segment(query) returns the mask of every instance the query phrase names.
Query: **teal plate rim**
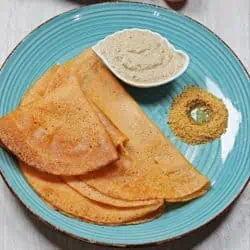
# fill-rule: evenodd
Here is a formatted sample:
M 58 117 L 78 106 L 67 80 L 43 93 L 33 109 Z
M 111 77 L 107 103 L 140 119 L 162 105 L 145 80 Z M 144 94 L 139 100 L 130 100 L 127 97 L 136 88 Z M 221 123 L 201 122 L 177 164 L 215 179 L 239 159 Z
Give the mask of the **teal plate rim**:
M 130 247 L 151 246 L 155 246 L 172 241 L 177 240 L 183 237 L 195 232 L 199 230 L 211 222 L 218 217 L 226 213 L 240 196 L 248 185 L 250 181 L 250 174 L 245 181 L 242 185 L 237 194 L 220 211 L 202 224 L 197 227 L 177 236 L 171 237 L 164 240 L 159 241 L 155 241 L 147 243 L 131 244 L 107 243 L 86 238 L 78 236 L 67 231 L 62 228 L 57 227 L 42 217 L 35 211 L 30 207 L 28 207 L 25 203 L 20 197 L 13 189 L 4 174 L 0 168 L 0 173 L 2 178 L 13 195 L 18 199 L 25 209 L 27 209 L 30 213 L 41 221 L 49 226 L 53 229 L 62 233 L 68 236 L 81 241 L 94 244 L 101 246 L 122 247 Z M 250 81 L 250 75 L 242 62 L 236 54 L 225 41 L 224 41 L 216 34 L 214 32 L 198 21 L 188 16 L 184 15 L 172 10 L 153 4 L 137 2 L 121 1 L 123 2 L 103 2 L 92 4 L 85 5 L 56 15 L 42 23 L 30 32 L 18 43 L 7 57 L 4 62 L 0 67 L 0 73 L 10 57 L 14 54 L 16 50 L 29 36 L 41 27 L 46 24 L 58 17 L 66 15 L 82 9 L 88 8 L 89 6 L 98 5 L 105 5 L 114 4 L 118 5 L 125 4 L 135 5 L 150 6 L 155 8 L 162 9 L 166 11 L 174 13 L 176 15 L 182 16 L 199 25 L 211 33 L 219 40 L 223 43 L 226 48 L 233 54 L 234 58 L 238 61 L 247 77 L 248 77 Z

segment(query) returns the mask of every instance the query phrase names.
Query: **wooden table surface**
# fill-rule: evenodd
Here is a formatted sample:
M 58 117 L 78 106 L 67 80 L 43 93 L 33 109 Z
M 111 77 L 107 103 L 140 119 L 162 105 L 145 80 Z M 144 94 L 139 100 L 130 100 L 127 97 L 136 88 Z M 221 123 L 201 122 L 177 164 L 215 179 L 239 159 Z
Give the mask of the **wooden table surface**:
M 73 250 L 85 249 L 88 250 L 106 250 L 115 248 L 101 247 L 83 243 L 72 239 L 59 233 L 54 231 L 47 226 L 33 218 L 19 203 L 0 178 L 0 250 L 52 250 L 56 249 Z M 250 67 L 250 0 L 189 0 L 187 4 L 180 12 L 181 12 L 203 23 L 221 37 L 236 53 L 249 71 Z M 250 250 L 250 184 L 227 214 L 222 216 L 203 228 L 198 232 L 192 234 L 184 238 L 163 246 L 155 247 L 146 247 L 142 249 L 169 250 L 185 250 L 189 249 L 206 250 Z M 87 3 L 95 2 L 97 1 L 71 0 L 1 0 L 0 7 L 0 66 L 5 59 L 19 41 L 34 28 L 51 17 L 63 12 L 80 6 Z M 141 1 L 144 2 L 157 4 L 163 6 L 167 6 L 164 1 Z

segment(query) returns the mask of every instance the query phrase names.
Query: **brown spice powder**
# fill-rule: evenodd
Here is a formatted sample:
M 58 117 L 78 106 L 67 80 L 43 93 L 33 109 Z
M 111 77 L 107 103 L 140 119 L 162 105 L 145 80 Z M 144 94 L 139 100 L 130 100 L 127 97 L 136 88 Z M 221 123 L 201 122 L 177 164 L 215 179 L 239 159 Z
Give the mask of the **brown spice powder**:
M 169 120 L 168 122 L 174 134 L 185 142 L 191 144 L 201 144 L 206 143 L 219 137 L 225 132 L 227 127 L 228 121 L 228 112 L 226 107 L 224 103 L 219 99 L 215 96 L 208 92 L 198 87 L 194 86 L 189 86 L 178 96 L 174 100 L 171 107 L 169 114 Z M 203 122 L 197 122 L 191 115 L 191 111 L 198 108 L 203 110 L 207 116 Z

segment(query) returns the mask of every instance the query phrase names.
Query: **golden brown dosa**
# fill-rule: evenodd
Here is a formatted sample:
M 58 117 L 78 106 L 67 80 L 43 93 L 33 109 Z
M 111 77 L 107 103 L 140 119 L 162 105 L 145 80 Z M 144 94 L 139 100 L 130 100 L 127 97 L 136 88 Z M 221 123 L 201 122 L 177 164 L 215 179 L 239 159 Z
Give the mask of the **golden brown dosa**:
M 88 199 L 81 195 L 64 183 L 62 181 L 60 177 L 45 173 L 32 168 L 21 162 L 19 164 L 25 177 L 37 193 L 45 200 L 55 208 L 67 214 L 98 224 L 118 225 L 121 224 L 140 223 L 153 218 L 163 212 L 163 203 L 161 200 L 156 204 L 143 207 L 131 208 L 119 208 L 102 204 Z
M 133 201 L 121 199 L 113 198 L 103 194 L 96 190 L 92 187 L 84 183 L 84 182 L 81 178 L 73 176 L 74 177 L 68 177 L 62 176 L 62 178 L 66 184 L 67 184 L 76 191 L 80 194 L 89 199 L 100 203 L 116 207 L 123 207 L 127 208 L 138 207 L 146 206 L 158 203 L 160 199 L 154 199 L 137 201 Z
M 23 161 L 39 170 L 58 175 L 79 175 L 102 167 L 117 160 L 119 156 L 109 136 L 96 115 L 93 109 L 83 94 L 75 77 L 68 78 L 69 84 L 57 88 L 54 92 L 47 95 L 37 101 L 20 107 L 15 111 L 0 119 L 0 138 L 3 144 Z
M 126 224 L 133 225 L 138 224 L 145 223 L 153 220 L 156 219 L 162 215 L 165 210 L 165 206 L 163 204 L 159 209 L 148 214 L 147 215 L 136 220 L 131 221 L 128 223 L 123 223 Z
M 50 69 L 37 81 L 36 81 L 26 93 L 21 101 L 20 105 L 25 105 L 34 101 L 36 101 L 41 97 L 54 91 L 57 87 L 66 85 L 70 84 L 68 83 L 69 73 L 67 72 L 67 68 L 62 66 L 56 65 Z M 124 146 L 128 139 L 109 119 L 90 99 L 88 101 L 94 110 L 103 125 L 117 148 Z
M 122 150 L 124 147 L 127 141 L 129 140 L 127 136 L 120 131 L 110 120 L 91 100 L 89 100 L 91 104 L 92 107 L 96 113 L 109 135 L 114 144 L 117 148 L 117 149 Z
M 98 117 L 102 123 L 112 140 L 114 144 L 118 147 L 123 147 L 126 142 L 128 139 L 110 120 L 107 116 L 104 115 L 98 107 L 98 106 L 94 104 L 91 100 L 92 99 L 88 99 L 92 107 L 95 111 Z M 46 95 L 52 92 L 59 87 L 66 84 L 68 85 L 68 81 L 67 80 L 70 75 L 69 68 L 63 65 L 58 68 L 53 78 L 49 83 L 45 91 L 44 95 Z
M 112 167 L 99 170 L 86 175 L 81 179 L 87 184 L 107 195 L 112 197 L 129 200 L 142 200 L 158 198 L 162 198 L 169 202 L 189 200 L 197 197 L 203 194 L 210 188 L 210 184 L 209 180 L 195 169 L 176 148 L 171 142 L 147 116 L 125 90 L 118 81 L 103 64 L 93 51 L 89 49 L 75 59 L 66 64 L 69 73 L 73 75 L 77 75 L 81 82 L 83 91 L 121 131 L 129 137 L 126 147 L 129 155 L 133 160 L 134 165 L 128 164 L 124 165 L 122 159 L 114 163 Z
M 65 177 L 64 175 L 63 179 L 66 183 L 82 195 L 87 198 L 101 203 L 118 207 L 131 207 L 144 206 L 158 203 L 160 201 L 156 200 L 134 201 L 130 201 L 119 199 L 115 199 L 111 197 L 105 195 L 99 192 L 93 188 L 87 185 L 77 177 Z M 24 96 L 22 100 L 20 105 L 24 105 L 33 102 L 42 97 L 46 94 L 48 94 L 55 90 L 57 86 L 64 84 L 68 84 L 62 80 L 68 77 L 63 78 L 63 74 L 67 74 L 66 73 L 63 68 L 59 70 L 59 65 L 56 69 L 52 71 L 53 68 L 47 72 L 38 80 Z M 116 128 L 113 124 L 100 110 L 92 101 L 91 105 L 94 109 L 103 125 L 104 125 L 114 144 L 118 147 L 124 147 L 125 143 L 128 139 L 123 133 Z M 50 78 L 45 77 L 46 75 L 50 75 Z M 47 89 L 49 85 L 49 90 Z M 148 216 L 151 218 L 152 216 Z

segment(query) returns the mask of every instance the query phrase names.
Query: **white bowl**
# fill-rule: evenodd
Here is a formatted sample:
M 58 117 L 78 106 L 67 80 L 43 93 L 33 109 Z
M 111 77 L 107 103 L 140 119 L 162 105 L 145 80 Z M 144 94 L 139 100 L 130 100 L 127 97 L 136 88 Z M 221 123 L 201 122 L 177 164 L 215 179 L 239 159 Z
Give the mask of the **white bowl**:
M 131 28 L 133 29 L 124 29 L 120 31 L 114 33 L 101 40 L 95 45 L 92 48 L 114 75 L 124 82 L 132 86 L 142 88 L 146 88 L 160 86 L 168 83 L 174 80 L 180 76 L 187 70 L 190 60 L 190 59 L 187 53 L 186 53 L 182 50 L 177 50 L 168 40 L 168 39 L 162 36 L 158 33 L 145 29 Z M 155 82 L 149 83 L 140 83 L 125 78 L 118 73 L 116 69 L 110 65 L 107 59 L 99 52 L 98 48 L 106 39 L 115 35 L 123 32 L 128 30 L 147 31 L 157 36 L 165 41 L 169 47 L 173 49 L 176 53 L 182 54 L 185 58 L 185 63 L 183 67 L 174 75 L 163 80 Z

